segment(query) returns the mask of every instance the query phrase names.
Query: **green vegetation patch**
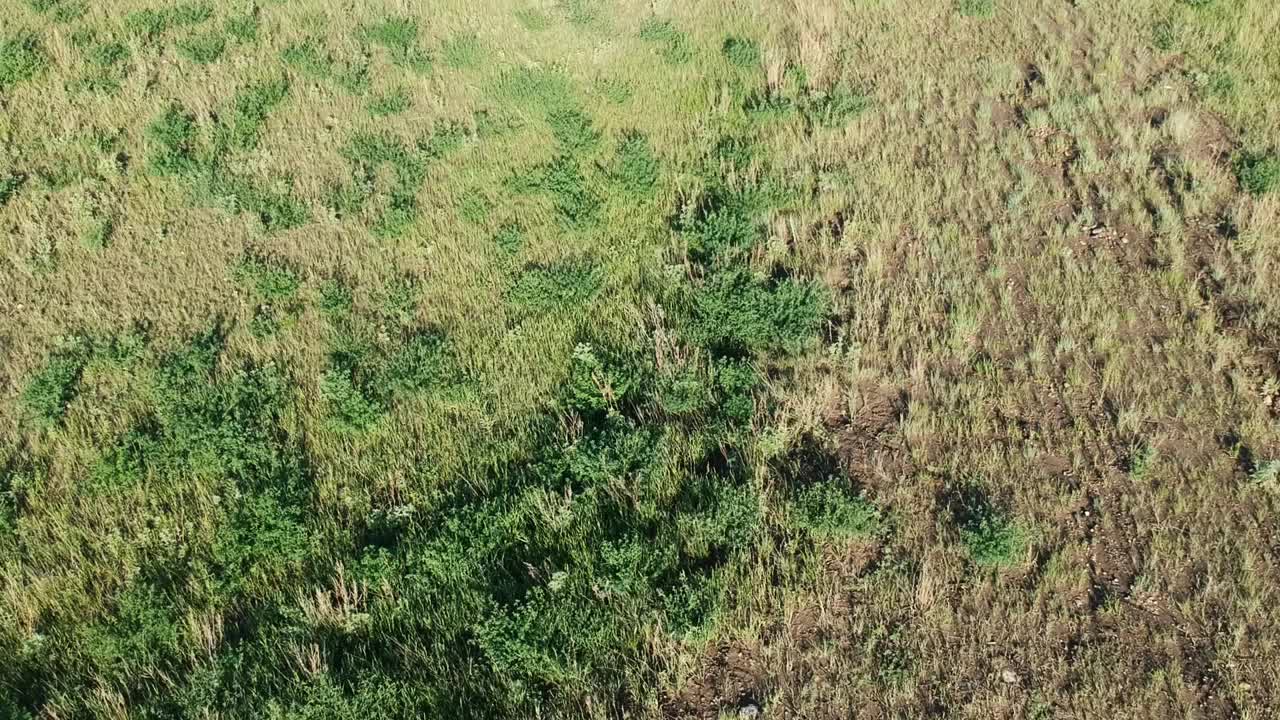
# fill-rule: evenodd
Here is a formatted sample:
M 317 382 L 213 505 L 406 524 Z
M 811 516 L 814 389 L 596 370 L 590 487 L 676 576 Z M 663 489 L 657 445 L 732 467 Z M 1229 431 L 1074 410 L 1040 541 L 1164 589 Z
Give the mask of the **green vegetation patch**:
M 593 264 L 580 261 L 556 265 L 536 265 L 525 268 L 513 282 L 506 295 L 508 303 L 522 315 L 529 314 L 537 315 L 580 310 L 583 304 L 593 299 L 603 283 L 602 270 Z
M 1255 197 L 1259 197 L 1268 193 L 1280 186 L 1280 158 L 1275 155 L 1256 152 L 1243 152 L 1236 159 L 1234 163 L 1235 172 L 1240 185 L 1246 192 Z
M 398 65 L 420 72 L 424 72 L 430 69 L 431 63 L 430 57 L 419 47 L 419 28 L 416 20 L 406 17 L 388 17 L 378 22 L 360 27 L 359 36 L 364 41 L 383 48 L 388 51 L 393 62 Z
M 47 360 L 44 365 L 28 382 L 22 394 L 22 400 L 31 417 L 43 426 L 52 426 L 61 422 L 68 406 L 77 394 L 81 375 L 90 358 L 89 346 L 86 342 L 78 341 L 68 347 L 55 351 Z
M 484 55 L 484 49 L 477 35 L 473 33 L 466 33 L 452 36 L 444 42 L 441 52 L 442 59 L 447 66 L 456 69 L 473 69 L 479 67 Z
M 759 67 L 761 61 L 761 52 L 758 44 L 753 40 L 746 38 L 731 36 L 724 40 L 721 50 L 726 60 L 733 66 L 746 69 Z
M 22 82 L 30 80 L 42 73 L 48 62 L 48 58 L 37 36 L 31 33 L 27 33 L 0 39 L 0 89 L 8 89 Z
M 148 165 L 157 175 L 178 177 L 187 181 L 196 202 L 233 212 L 247 211 L 254 214 L 268 231 L 286 230 L 302 224 L 310 217 L 306 208 L 287 191 L 269 189 L 231 170 L 227 162 L 233 153 L 251 150 L 255 147 L 268 114 L 288 97 L 288 82 L 277 78 L 247 85 L 237 94 L 223 120 L 216 125 L 211 138 L 205 138 L 194 116 L 173 103 L 146 130 L 152 149 Z
M 214 14 L 213 5 L 203 2 L 186 2 L 164 8 L 135 11 L 125 17 L 124 23 L 127 30 L 146 41 L 152 41 L 172 29 L 200 24 L 212 18 Z
M 215 62 L 223 55 L 227 47 L 227 42 L 225 36 L 218 32 L 210 32 L 198 34 L 179 40 L 176 45 L 179 54 L 186 59 L 198 64 L 205 65 Z
M 407 88 L 400 86 L 376 95 L 369 100 L 366 106 L 371 115 L 375 117 L 385 117 L 405 112 L 411 108 L 413 103 L 412 98 Z
M 639 34 L 640 38 L 655 44 L 659 47 L 659 52 L 666 62 L 673 65 L 680 65 L 686 63 L 693 58 L 694 52 L 693 44 L 687 34 L 676 28 L 672 21 L 655 18 L 649 18 L 642 24 Z
M 296 72 L 311 80 L 334 83 L 351 93 L 361 93 L 367 90 L 371 83 L 368 63 L 362 60 L 347 62 L 337 60 L 320 39 L 310 38 L 289 45 L 282 51 L 281 56 L 285 63 Z
M 792 525 L 807 532 L 816 538 L 820 538 L 872 535 L 881 529 L 883 520 L 881 511 L 861 496 L 848 489 L 835 479 L 830 478 L 825 481 L 810 485 L 798 491 L 789 504 L 789 517 Z

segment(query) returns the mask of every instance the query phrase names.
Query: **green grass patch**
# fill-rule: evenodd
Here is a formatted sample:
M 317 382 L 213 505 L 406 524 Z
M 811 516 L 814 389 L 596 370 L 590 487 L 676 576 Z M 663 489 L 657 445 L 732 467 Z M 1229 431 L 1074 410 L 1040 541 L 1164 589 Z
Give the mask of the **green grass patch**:
M 42 426 L 50 427 L 61 423 L 68 406 L 78 393 L 81 375 L 90 358 L 87 342 L 78 341 L 66 347 L 55 351 L 28 382 L 22 393 L 22 401 L 30 417 Z
M 1280 187 L 1280 158 L 1273 154 L 1246 151 L 1239 154 L 1233 164 L 1236 176 L 1242 189 L 1254 197 L 1260 197 Z
M 558 6 L 567 21 L 576 26 L 585 27 L 596 23 L 600 18 L 599 0 L 558 0 Z
M 812 484 L 796 492 L 788 505 L 788 516 L 792 526 L 805 531 L 817 539 L 872 535 L 880 531 L 883 521 L 881 511 L 860 495 L 844 487 L 837 479 L 829 478 L 825 481 Z
M 694 56 L 694 48 L 690 39 L 684 32 L 679 30 L 668 20 L 663 20 L 656 18 L 649 18 L 642 24 L 639 34 L 640 38 L 655 44 L 659 47 L 659 52 L 666 62 L 673 65 L 679 65 L 687 63 Z
M 45 70 L 49 60 L 37 36 L 33 32 L 0 39 L 0 89 L 8 89 L 18 84 L 35 78 Z
M 127 30 L 132 34 L 146 41 L 153 41 L 168 31 L 176 28 L 200 24 L 212 18 L 214 14 L 213 5 L 203 2 L 187 2 L 160 9 L 146 9 L 130 13 L 125 18 L 124 23 Z
M 219 32 L 210 32 L 198 34 L 179 40 L 176 44 L 179 55 L 188 60 L 197 64 L 204 65 L 210 64 L 221 58 L 225 51 L 227 46 L 226 38 Z
M 587 262 L 575 262 L 557 265 L 536 265 L 525 268 L 511 285 L 506 294 L 507 302 L 521 314 L 539 315 L 580 310 L 582 305 L 594 297 L 602 285 L 602 274 L 599 268 Z
M 730 65 L 744 69 L 759 68 L 761 61 L 761 52 L 758 44 L 753 40 L 746 38 L 731 36 L 724 40 L 721 50 L 723 55 Z
M 385 117 L 398 114 L 408 110 L 413 106 L 412 98 L 407 88 L 401 86 L 373 96 L 365 106 L 373 117 Z
M 479 67 L 484 55 L 484 50 L 477 35 L 473 33 L 466 33 L 453 36 L 444 42 L 441 52 L 443 62 L 448 66 L 455 69 L 473 69 Z
M 623 133 L 616 146 L 615 155 L 610 177 L 626 194 L 635 197 L 646 197 L 652 194 L 658 182 L 660 168 L 659 163 L 646 136 L 637 131 L 631 130 Z
M 431 63 L 429 56 L 418 46 L 419 31 L 417 21 L 407 17 L 388 17 L 378 22 L 360 27 L 359 36 L 364 41 L 387 50 L 393 62 L 398 65 L 419 72 L 424 72 L 430 69 Z
M 995 11 L 995 0 L 956 0 L 955 5 L 956 12 L 965 17 L 985 18 L 993 16 Z

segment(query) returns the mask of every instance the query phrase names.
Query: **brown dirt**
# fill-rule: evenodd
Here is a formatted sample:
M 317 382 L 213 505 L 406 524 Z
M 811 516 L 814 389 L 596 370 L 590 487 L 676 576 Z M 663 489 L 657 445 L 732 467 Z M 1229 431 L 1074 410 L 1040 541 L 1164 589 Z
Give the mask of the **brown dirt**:
M 748 703 L 760 705 L 763 700 L 765 669 L 756 651 L 740 642 L 728 642 L 708 647 L 702 658 L 699 670 L 686 686 L 664 705 L 664 716 L 671 718 L 689 718 L 714 719 L 724 710 L 743 706 Z

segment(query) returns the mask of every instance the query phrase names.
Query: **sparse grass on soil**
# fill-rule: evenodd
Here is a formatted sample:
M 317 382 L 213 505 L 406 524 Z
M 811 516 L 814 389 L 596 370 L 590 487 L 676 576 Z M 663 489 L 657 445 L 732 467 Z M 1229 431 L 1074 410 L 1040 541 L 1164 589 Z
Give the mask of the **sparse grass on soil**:
M 1280 162 L 1275 5 L 1258 0 L 1083 2 L 1012 0 L 631 3 L 597 0 L 392 3 L 10 0 L 0 21 L 0 718 L 1151 718 L 1274 718 L 1280 711 L 1280 299 Z

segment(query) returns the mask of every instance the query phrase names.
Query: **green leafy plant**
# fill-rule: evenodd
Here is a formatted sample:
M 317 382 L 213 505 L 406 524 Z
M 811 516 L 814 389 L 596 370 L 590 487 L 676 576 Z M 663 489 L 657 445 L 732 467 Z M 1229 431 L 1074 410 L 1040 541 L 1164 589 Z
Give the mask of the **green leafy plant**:
M 1238 155 L 1234 163 L 1234 167 L 1237 178 L 1242 188 L 1252 196 L 1259 197 L 1268 193 L 1280 186 L 1280 158 L 1274 155 L 1257 152 L 1247 151 Z
M 657 183 L 659 175 L 659 165 L 646 136 L 636 131 L 625 131 L 620 138 L 615 149 L 615 160 L 611 175 L 613 180 L 628 194 L 634 197 L 644 197 L 652 193 Z
M 44 70 L 48 62 L 48 58 L 36 34 L 28 33 L 0 39 L 0 89 L 7 89 L 37 76 Z
M 89 359 L 88 344 L 79 339 L 67 347 L 55 351 L 47 360 L 45 364 L 28 382 L 22 394 L 23 403 L 31 416 L 44 426 L 53 426 L 61 422 L 68 406 L 78 392 L 81 375 Z
M 799 490 L 789 504 L 789 516 L 793 525 L 806 531 L 816 538 L 869 535 L 878 532 L 882 526 L 882 512 L 861 496 L 847 489 L 835 477 L 824 480 Z

